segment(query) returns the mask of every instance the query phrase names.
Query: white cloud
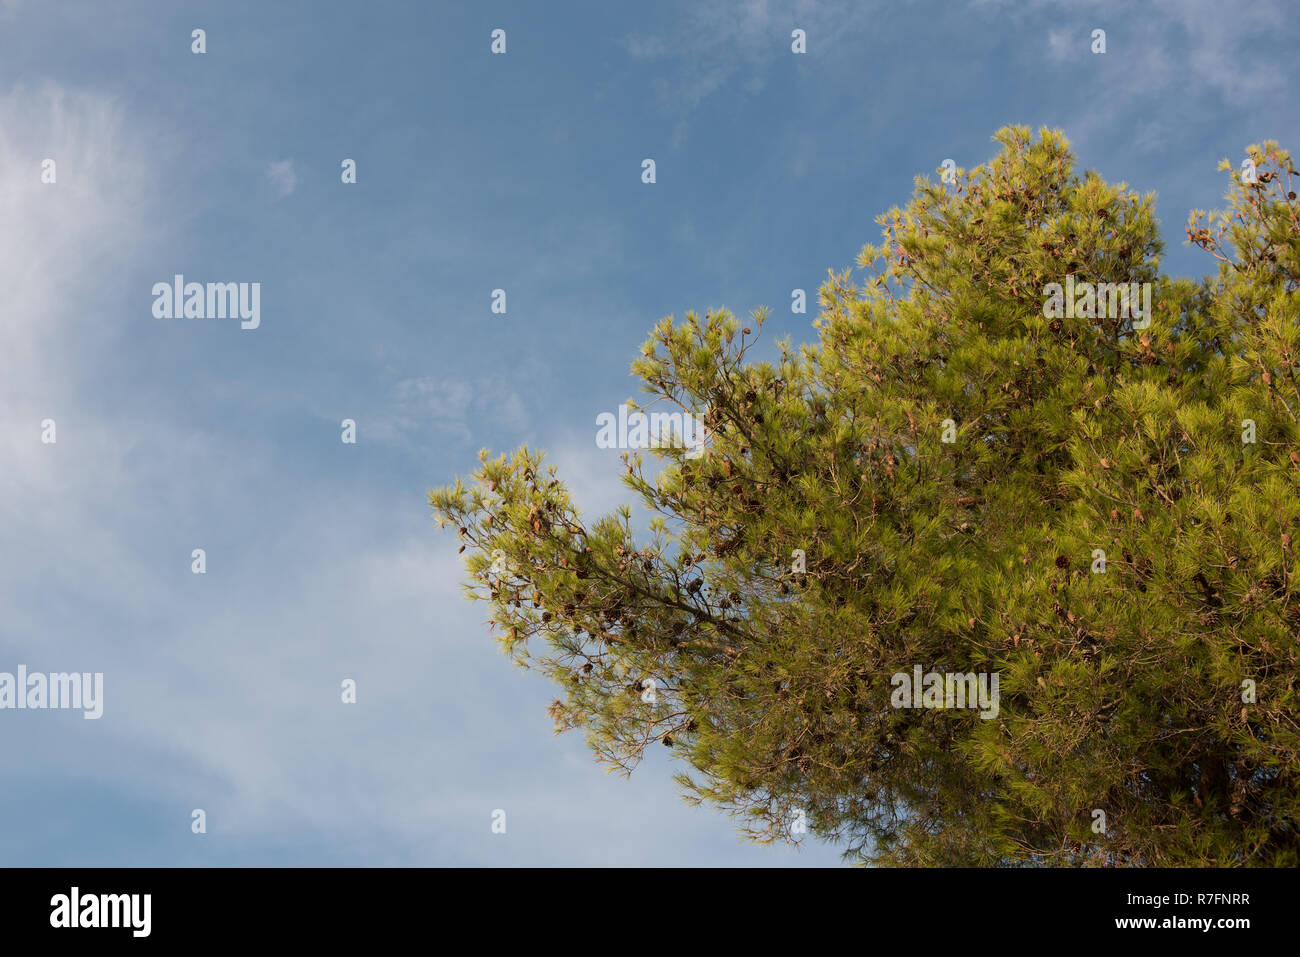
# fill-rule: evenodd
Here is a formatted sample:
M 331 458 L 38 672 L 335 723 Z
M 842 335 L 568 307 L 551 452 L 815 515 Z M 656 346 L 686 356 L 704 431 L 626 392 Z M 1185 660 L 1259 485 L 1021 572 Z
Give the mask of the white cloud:
M 1066 60 L 1072 52 L 1077 53 L 1074 45 L 1081 41 L 1069 30 L 1050 30 L 1048 36 L 1048 49 L 1049 57 L 1058 62 Z
M 144 167 L 149 147 L 123 133 L 121 112 L 109 97 L 67 92 L 54 84 L 34 90 L 21 85 L 0 97 L 0 242 L 0 288 L 4 289 L 4 308 L 0 310 L 0 383 L 10 401 L 44 389 L 54 368 L 65 370 L 70 351 L 62 347 L 71 333 L 81 342 L 104 331 L 103 323 L 82 322 L 71 332 L 69 306 L 81 296 L 93 297 L 125 257 L 123 245 L 137 238 L 128 231 L 140 215 L 132 208 L 143 203 Z M 47 158 L 55 162 L 56 183 L 42 183 L 42 164 Z
M 612 512 L 619 504 L 633 505 L 635 517 L 640 497 L 623 485 L 621 477 L 626 472 L 619 450 L 597 448 L 595 444 L 596 427 L 593 421 L 589 434 L 577 433 L 554 439 L 555 445 L 547 449 L 547 463 L 557 466 L 557 476 L 566 486 L 583 516 L 584 521 L 591 522 Z
M 267 169 L 267 177 L 278 196 L 282 198 L 291 194 L 296 190 L 297 180 L 293 159 L 271 162 Z

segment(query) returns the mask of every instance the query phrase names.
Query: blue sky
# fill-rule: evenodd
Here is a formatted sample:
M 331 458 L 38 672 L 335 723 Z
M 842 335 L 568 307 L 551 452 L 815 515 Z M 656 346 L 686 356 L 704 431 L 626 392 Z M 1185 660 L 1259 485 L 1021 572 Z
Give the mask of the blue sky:
M 948 157 L 969 168 L 992 155 L 991 134 L 1008 122 L 1063 128 L 1084 167 L 1158 196 L 1168 272 L 1200 275 L 1213 263 L 1181 243 L 1188 209 L 1217 207 L 1225 187 L 1215 164 L 1268 137 L 1297 150 L 1295 9 L 1280 2 L 882 2 L 484 3 L 132 2 L 0 0 L 0 670 L 104 672 L 104 718 L 57 711 L 0 711 L 0 863 L 28 865 L 836 865 L 835 847 L 772 848 L 743 844 L 724 815 L 683 804 L 659 755 L 628 780 L 604 774 L 576 736 L 554 737 L 544 710 L 552 689 L 500 657 L 484 625 L 485 610 L 462 600 L 455 538 L 433 528 L 426 490 L 472 470 L 479 448 L 545 447 L 591 513 L 621 501 L 619 453 L 595 448 L 595 417 L 638 393 L 627 367 L 656 319 L 690 309 L 773 307 L 767 336 L 811 340 L 817 285 L 879 234 L 873 221 Z M 153 318 L 151 286 L 179 272 L 191 280 L 261 282 L 261 326 Z M 794 287 L 809 291 L 809 315 L 789 313 Z M 507 315 L 490 314 L 492 289 L 507 290 Z M 191 575 L 191 549 L 207 550 L 207 574 Z M 340 443 L 341 419 L 357 421 L 358 444 Z M 793 28 L 807 30 L 808 54 L 789 52 Z M 489 53 L 492 29 L 507 30 L 507 54 Z M 357 704 L 340 703 L 341 679 L 357 681 Z M 357 184 L 340 183 L 342 159 L 357 161 Z M 42 419 L 57 421 L 57 444 L 40 443 Z M 57 160 L 57 184 L 40 183 L 43 159 Z M 658 183 L 641 183 L 643 158 L 656 159 Z M 192 809 L 206 810 L 207 834 L 191 834 Z M 1089 52 L 1094 28 L 1106 29 L 1107 53 Z M 507 834 L 490 833 L 495 808 L 507 810 Z M 190 53 L 194 28 L 206 30 L 207 53 Z

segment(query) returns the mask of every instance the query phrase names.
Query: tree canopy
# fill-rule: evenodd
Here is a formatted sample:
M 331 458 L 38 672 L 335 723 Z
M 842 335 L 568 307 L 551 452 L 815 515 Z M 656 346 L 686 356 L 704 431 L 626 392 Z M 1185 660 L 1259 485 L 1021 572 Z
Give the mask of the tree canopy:
M 1162 276 L 1155 199 L 1077 169 L 1063 134 L 1014 126 L 997 132 L 998 154 L 950 183 L 919 176 L 911 202 L 878 218 L 883 238 L 821 287 L 816 344 L 781 343 L 767 362 L 750 354 L 767 313 L 741 321 L 724 309 L 660 321 L 632 368 L 652 402 L 704 417 L 705 454 L 669 447 L 628 454 L 624 484 L 656 518 L 638 535 L 627 507 L 588 523 L 540 451 L 481 457 L 472 481 L 431 491 L 431 508 L 464 539 L 470 595 L 490 602 L 492 626 L 509 656 L 552 677 L 562 691 L 550 709 L 558 729 L 583 729 L 598 758 L 629 771 L 652 745 L 672 747 L 686 797 L 727 809 L 756 840 L 798 839 L 796 820 L 862 862 L 902 865 L 1298 865 L 1300 746 L 1296 686 L 1300 589 L 1293 574 L 1300 498 L 1300 329 L 1297 325 L 1300 238 L 1291 157 L 1272 142 L 1248 149 L 1255 176 L 1224 161 L 1228 207 L 1221 213 L 1191 212 L 1186 237 L 1218 260 L 1215 275 L 1195 280 Z M 894 676 L 923 672 L 998 675 L 998 709 L 896 707 Z M 1054 309 L 1047 289 L 1068 284 L 1149 284 L 1150 316 L 1070 300 Z

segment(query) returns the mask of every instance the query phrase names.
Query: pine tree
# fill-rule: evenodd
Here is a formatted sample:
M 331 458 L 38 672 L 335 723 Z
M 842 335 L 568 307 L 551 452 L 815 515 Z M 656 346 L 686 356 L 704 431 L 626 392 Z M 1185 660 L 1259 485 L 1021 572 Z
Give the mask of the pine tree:
M 817 345 L 781 343 L 772 362 L 748 357 L 767 314 L 758 310 L 745 327 L 726 310 L 660 321 L 632 369 L 655 400 L 706 418 L 707 454 L 670 447 L 628 457 L 624 483 L 657 517 L 639 542 L 627 507 L 587 525 L 541 452 L 481 457 L 473 480 L 429 493 L 438 522 L 455 524 L 468 549 L 469 595 L 488 600 L 505 652 L 552 677 L 563 691 L 550 709 L 559 729 L 582 728 L 599 759 L 629 772 L 652 744 L 668 744 L 681 760 L 684 793 L 729 810 L 755 840 L 786 840 L 800 810 L 813 831 L 861 861 L 900 865 L 1294 865 L 1300 862 L 1300 734 L 1296 687 L 1300 591 L 1292 574 L 1300 493 L 1300 332 L 1297 328 L 1300 235 L 1290 156 L 1271 142 L 1248 151 L 1258 173 L 1251 183 L 1231 167 L 1227 212 L 1191 215 L 1187 239 L 1218 259 L 1217 275 L 1197 281 L 1162 277 L 1154 197 L 1078 172 L 1063 135 L 1003 128 L 996 157 L 948 185 L 920 177 L 910 203 L 879 218 L 883 240 L 822 286 Z M 971 709 L 894 707 L 895 675 L 924 671 L 999 675 L 997 716 Z M 1151 317 L 1076 302 L 1047 304 L 1050 284 L 1151 283 Z

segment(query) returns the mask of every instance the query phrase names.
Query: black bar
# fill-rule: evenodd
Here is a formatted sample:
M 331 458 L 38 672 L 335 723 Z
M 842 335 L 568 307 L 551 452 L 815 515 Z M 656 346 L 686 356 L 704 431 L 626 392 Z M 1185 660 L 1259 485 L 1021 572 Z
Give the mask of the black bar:
M 916 944 L 992 943 L 1008 934 L 1033 934 L 1020 940 L 1045 944 L 1123 938 L 1182 946 L 1194 935 L 1230 946 L 1286 932 L 1294 923 L 1294 870 L 960 870 L 821 869 L 792 871 L 640 869 L 562 872 L 527 869 L 59 869 L 0 869 L 0 917 L 7 941 L 38 939 L 52 943 L 235 943 L 278 940 L 333 945 L 394 940 L 452 941 L 467 931 L 484 944 L 515 933 L 539 946 L 557 933 L 584 947 L 620 934 L 654 940 L 674 925 L 710 924 L 691 934 L 698 944 L 706 936 L 733 942 L 765 939 L 780 924 L 816 940 L 823 934 L 847 934 L 873 951 L 897 935 Z M 54 927 L 51 922 L 70 923 L 73 887 L 78 888 L 79 920 L 118 919 L 119 927 Z M 1118 921 L 1153 919 L 1154 926 L 1118 926 Z M 102 895 L 136 895 L 129 910 L 122 896 L 103 901 Z M 149 895 L 147 937 L 143 919 L 145 894 Z M 1211 920 L 1209 930 L 1182 922 Z

